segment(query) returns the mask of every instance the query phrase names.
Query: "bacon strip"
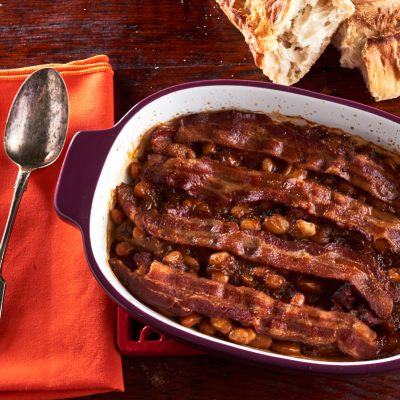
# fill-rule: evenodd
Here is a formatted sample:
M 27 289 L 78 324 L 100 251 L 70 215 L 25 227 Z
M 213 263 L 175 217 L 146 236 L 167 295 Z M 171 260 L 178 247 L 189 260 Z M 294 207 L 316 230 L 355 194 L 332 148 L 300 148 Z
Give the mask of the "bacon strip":
M 308 306 L 294 306 L 275 300 L 263 293 L 254 289 L 226 284 L 198 277 L 189 273 L 182 272 L 155 261 L 151 265 L 148 273 L 141 271 L 132 272 L 119 260 L 109 260 L 116 275 L 128 288 L 133 294 L 143 301 L 157 307 L 170 311 L 179 316 L 187 315 L 193 311 L 211 317 L 219 317 L 232 319 L 246 326 L 251 325 L 259 334 L 266 334 L 276 339 L 294 341 L 312 345 L 335 344 L 344 353 L 358 359 L 373 358 L 377 353 L 376 333 L 358 319 L 346 313 L 331 311 L 324 311 Z
M 305 180 L 293 177 L 286 177 L 279 174 L 262 172 L 245 168 L 227 166 L 217 161 L 206 159 L 194 159 L 188 160 L 177 158 L 165 159 L 161 156 L 152 156 L 143 171 L 145 178 L 157 184 L 161 184 L 174 188 L 182 189 L 191 196 L 210 202 L 220 202 L 227 204 L 234 202 L 256 202 L 262 200 L 270 200 L 306 210 L 309 214 L 334 221 L 339 226 L 359 231 L 368 239 L 374 241 L 385 241 L 393 252 L 400 253 L 400 220 L 392 214 L 381 211 L 358 200 L 335 191 L 312 180 Z
M 119 203 L 127 215 L 136 225 L 149 234 L 160 239 L 185 245 L 207 248 L 220 251 L 226 251 L 248 260 L 284 269 L 310 274 L 321 277 L 349 282 L 366 300 L 374 311 L 381 317 L 387 317 L 391 314 L 393 307 L 393 298 L 390 291 L 386 276 L 382 275 L 379 280 L 372 270 L 380 269 L 372 258 L 359 254 L 346 247 L 335 244 L 321 246 L 314 243 L 287 241 L 267 232 L 245 231 L 239 229 L 236 223 L 221 220 L 183 217 L 178 215 L 160 214 L 155 210 L 143 211 L 135 205 L 132 190 L 128 185 L 123 184 L 118 187 L 116 192 Z
M 367 142 L 360 138 L 355 138 L 346 134 L 339 135 L 321 126 L 302 128 L 290 123 L 276 124 L 266 115 L 233 111 L 223 111 L 212 113 L 202 113 L 183 117 L 180 121 L 180 125 L 175 137 L 175 141 L 183 143 L 196 142 L 210 142 L 237 149 L 264 153 L 306 169 L 338 176 L 366 191 L 380 200 L 393 204 L 399 199 L 399 185 L 397 171 Z

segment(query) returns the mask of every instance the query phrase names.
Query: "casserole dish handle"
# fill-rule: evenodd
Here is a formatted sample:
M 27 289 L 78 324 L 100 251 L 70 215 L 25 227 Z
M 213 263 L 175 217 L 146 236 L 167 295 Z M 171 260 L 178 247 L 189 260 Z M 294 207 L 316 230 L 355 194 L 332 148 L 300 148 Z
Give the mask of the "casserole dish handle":
M 56 210 L 61 217 L 82 228 L 88 225 L 91 206 L 96 185 L 106 158 L 111 147 L 117 135 L 115 128 L 102 131 L 85 131 L 79 132 L 73 137 L 64 160 L 57 183 L 54 202 Z

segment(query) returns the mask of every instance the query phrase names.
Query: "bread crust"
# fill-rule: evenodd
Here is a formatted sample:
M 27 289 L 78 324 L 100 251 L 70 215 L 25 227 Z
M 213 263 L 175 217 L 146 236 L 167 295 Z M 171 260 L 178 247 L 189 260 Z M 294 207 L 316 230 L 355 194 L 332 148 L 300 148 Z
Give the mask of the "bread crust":
M 295 83 L 305 75 L 329 43 L 332 36 L 341 22 L 350 16 L 354 11 L 354 7 L 350 0 L 216 0 L 216 1 L 232 23 L 243 35 L 253 55 L 256 64 L 273 82 L 289 85 Z
M 356 12 L 343 25 L 349 25 L 354 24 L 358 27 L 366 27 L 372 31 L 374 36 L 380 36 L 393 35 L 400 31 L 400 0 L 352 0 L 356 8 Z

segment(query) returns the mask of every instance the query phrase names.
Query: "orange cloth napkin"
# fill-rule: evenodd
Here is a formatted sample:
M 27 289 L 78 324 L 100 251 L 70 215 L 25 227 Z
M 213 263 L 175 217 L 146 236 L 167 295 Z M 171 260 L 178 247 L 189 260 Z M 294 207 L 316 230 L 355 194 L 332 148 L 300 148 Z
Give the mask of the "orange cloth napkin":
M 70 104 L 70 119 L 67 141 L 61 157 L 50 167 L 33 172 L 19 209 L 6 254 L 3 273 L 7 284 L 3 313 L 0 323 L 0 399 L 43 399 L 64 398 L 123 389 L 121 360 L 115 346 L 114 336 L 115 322 L 115 305 L 110 301 L 92 276 L 85 260 L 80 232 L 60 219 L 55 212 L 53 201 L 55 187 L 66 149 L 74 133 L 80 130 L 104 129 L 113 126 L 113 72 L 106 56 L 96 56 L 86 60 L 50 65 L 60 71 L 68 88 Z M 25 78 L 41 66 L 0 71 L 0 131 L 3 135 L 9 108 L 16 93 Z M 7 157 L 1 145 L 0 155 L 0 236 L 7 217 L 18 168 Z

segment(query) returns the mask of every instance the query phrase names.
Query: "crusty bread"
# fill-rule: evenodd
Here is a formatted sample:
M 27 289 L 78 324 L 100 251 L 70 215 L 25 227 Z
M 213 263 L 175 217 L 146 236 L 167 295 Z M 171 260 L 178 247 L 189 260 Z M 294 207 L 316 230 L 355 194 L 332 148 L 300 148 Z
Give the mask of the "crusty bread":
M 372 95 L 377 101 L 395 98 L 400 96 L 400 34 L 393 35 L 379 38 L 369 38 L 363 47 L 361 56 L 362 62 L 360 67 L 369 90 Z
M 289 85 L 294 84 L 306 74 L 329 43 L 338 26 L 355 11 L 351 0 L 216 0 L 229 19 L 242 33 L 252 53 L 256 64 L 273 82 Z
M 357 10 L 350 18 L 343 23 L 334 37 L 333 42 L 341 51 L 341 66 L 349 68 L 359 68 L 362 72 L 367 85 L 372 95 L 377 101 L 391 99 L 400 96 L 400 68 L 399 64 L 400 54 L 399 46 L 400 42 L 400 0 L 352 0 Z
M 361 56 L 362 50 L 368 38 L 375 37 L 389 36 L 400 32 L 400 0 L 352 0 L 357 10 L 354 14 L 342 24 L 332 42 L 341 50 L 341 66 L 349 68 L 360 68 Z

